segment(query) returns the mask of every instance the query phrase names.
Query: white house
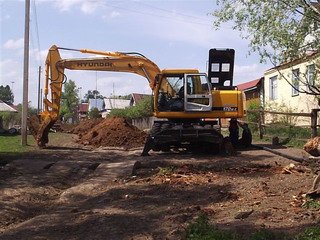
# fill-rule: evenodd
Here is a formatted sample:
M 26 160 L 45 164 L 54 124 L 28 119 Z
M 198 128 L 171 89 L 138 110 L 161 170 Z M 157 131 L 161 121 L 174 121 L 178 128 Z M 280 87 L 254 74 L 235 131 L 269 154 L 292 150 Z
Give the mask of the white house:
M 299 112 L 310 113 L 312 109 L 319 108 L 318 99 L 319 96 L 312 95 L 307 93 L 317 92 L 320 93 L 315 87 L 320 83 L 316 83 L 316 79 L 319 79 L 319 74 L 317 77 L 317 65 L 320 61 L 320 52 L 318 51 L 306 55 L 303 57 L 282 65 L 273 68 L 268 70 L 264 73 L 264 84 L 265 94 L 264 96 L 265 108 L 270 108 L 274 110 L 278 106 L 284 106 L 288 109 L 290 109 L 295 112 Z
M 105 110 L 106 111 L 102 112 L 102 117 L 104 118 L 109 114 L 112 109 L 124 109 L 128 107 L 130 107 L 130 100 L 124 99 L 109 98 L 105 98 L 104 100 Z

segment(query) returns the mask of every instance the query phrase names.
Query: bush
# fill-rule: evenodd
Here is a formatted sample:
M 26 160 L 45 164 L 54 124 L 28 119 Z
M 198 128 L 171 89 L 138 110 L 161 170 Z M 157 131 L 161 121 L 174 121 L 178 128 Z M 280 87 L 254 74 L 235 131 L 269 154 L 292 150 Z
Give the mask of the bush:
M 136 106 L 130 107 L 123 109 L 112 109 L 108 116 L 109 117 L 122 117 L 130 121 L 135 118 L 143 117 L 147 117 L 152 116 L 152 111 L 151 96 L 149 97 L 147 97 L 139 102 Z
M 90 119 L 93 118 L 100 118 L 101 116 L 99 110 L 96 108 L 92 108 L 89 113 L 88 115 Z
M 189 225 L 186 230 L 186 239 L 189 240 L 233 240 L 237 239 L 236 233 L 232 231 L 220 230 L 219 230 L 215 227 L 208 224 L 208 218 L 206 215 L 202 214 L 195 223 Z
M 247 121 L 249 122 L 258 123 L 259 121 L 260 116 L 258 111 L 254 112 L 248 112 L 247 115 Z M 248 106 L 248 110 L 259 110 L 261 105 L 260 104 L 259 102 L 251 102 Z M 254 132 L 258 130 L 258 125 L 256 124 L 249 123 L 249 126 L 250 130 Z
M 295 240 L 319 240 L 320 238 L 320 229 L 318 226 L 317 228 L 313 228 L 305 230 L 304 232 L 298 235 L 293 239 Z

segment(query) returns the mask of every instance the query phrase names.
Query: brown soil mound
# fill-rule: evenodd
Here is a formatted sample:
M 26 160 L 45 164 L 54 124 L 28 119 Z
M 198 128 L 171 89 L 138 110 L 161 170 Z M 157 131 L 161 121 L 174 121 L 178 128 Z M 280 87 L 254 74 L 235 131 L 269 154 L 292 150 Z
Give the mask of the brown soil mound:
M 97 120 L 90 119 L 85 121 L 72 132 L 76 133 L 77 131 L 80 138 L 77 142 L 81 143 L 85 145 L 92 145 L 96 147 L 105 146 L 120 147 L 129 148 L 127 149 L 143 146 L 146 140 L 147 134 L 137 128 L 131 124 L 127 122 L 124 118 L 115 117 L 113 118 L 109 118 Z M 87 129 L 84 128 L 87 127 Z
M 311 139 L 304 145 L 304 150 L 310 154 L 314 156 L 319 156 L 320 154 L 320 137 L 316 137 Z
M 102 122 L 104 120 L 101 118 L 91 118 L 93 119 L 88 119 L 80 121 L 80 122 L 76 127 L 71 130 L 71 133 L 83 135 L 84 134 L 91 130 L 91 129 Z

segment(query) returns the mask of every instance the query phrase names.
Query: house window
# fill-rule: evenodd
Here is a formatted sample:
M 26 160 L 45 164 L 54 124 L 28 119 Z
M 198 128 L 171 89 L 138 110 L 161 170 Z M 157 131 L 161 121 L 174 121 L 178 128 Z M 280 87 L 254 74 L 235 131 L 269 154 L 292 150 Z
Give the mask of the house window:
M 270 100 L 274 100 L 277 99 L 277 76 L 273 76 L 275 77 L 271 77 L 270 80 Z
M 309 88 L 315 85 L 316 73 L 315 68 L 315 64 L 314 64 L 307 66 L 306 78 Z
M 294 69 L 292 72 L 292 96 L 295 96 L 299 94 L 299 69 Z

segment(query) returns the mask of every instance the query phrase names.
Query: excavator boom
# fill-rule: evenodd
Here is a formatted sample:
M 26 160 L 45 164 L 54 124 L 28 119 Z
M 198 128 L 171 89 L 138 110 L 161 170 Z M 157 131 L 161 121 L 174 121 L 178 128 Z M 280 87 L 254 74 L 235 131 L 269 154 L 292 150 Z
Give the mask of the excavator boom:
M 60 47 L 52 46 L 49 50 L 46 60 L 45 67 L 44 102 L 44 111 L 39 114 L 40 115 L 30 117 L 28 121 L 28 126 L 36 140 L 39 147 L 42 148 L 48 143 L 48 134 L 50 129 L 58 118 L 62 91 L 62 86 L 65 81 L 66 77 L 64 73 L 64 69 L 77 70 L 110 71 L 127 72 L 138 74 L 148 79 L 151 90 L 155 89 L 155 82 L 156 76 L 161 72 L 157 65 L 147 58 L 141 55 L 135 54 L 127 54 L 116 52 L 102 52 L 83 49 L 82 50 L 68 49 L 62 48 L 60 49 L 78 51 L 83 53 L 96 54 L 102 55 L 103 57 L 72 59 L 62 59 L 59 52 Z

